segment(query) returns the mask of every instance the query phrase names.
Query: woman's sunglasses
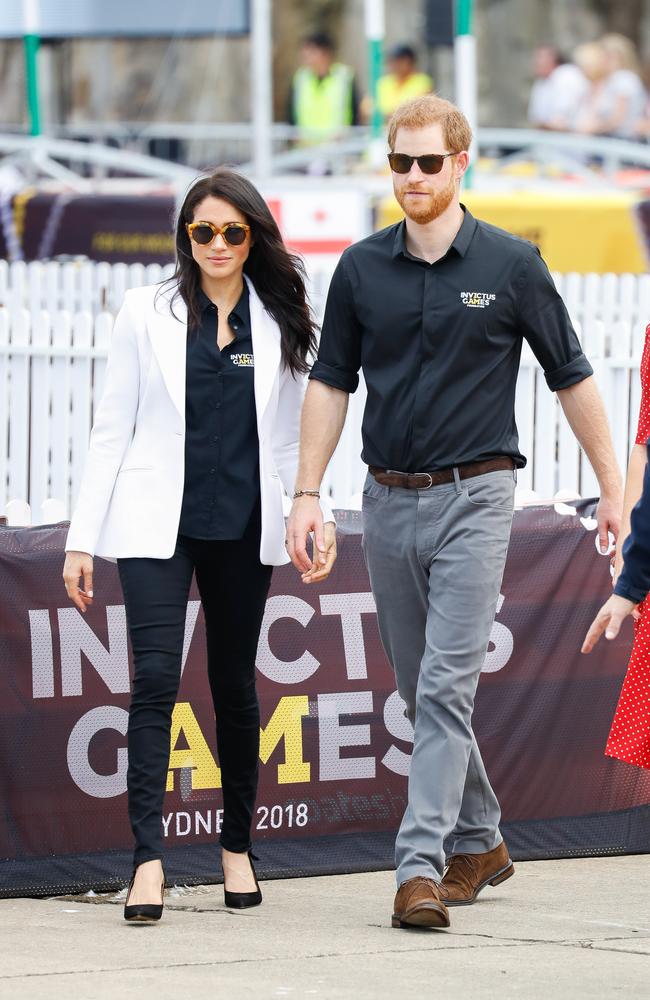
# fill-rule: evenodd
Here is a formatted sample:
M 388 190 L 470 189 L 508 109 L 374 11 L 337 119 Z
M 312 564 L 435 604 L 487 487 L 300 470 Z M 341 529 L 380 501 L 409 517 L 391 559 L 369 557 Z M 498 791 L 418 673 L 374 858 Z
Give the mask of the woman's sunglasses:
M 406 154 L 393 152 L 388 154 L 389 163 L 392 171 L 399 174 L 407 174 L 411 169 L 414 162 L 417 162 L 420 169 L 424 174 L 436 174 L 440 172 L 446 158 L 455 155 L 454 153 L 440 154 L 427 154 L 419 156 L 411 156 Z
M 210 244 L 218 234 L 222 236 L 226 243 L 232 246 L 239 246 L 244 243 L 250 232 L 250 226 L 246 224 L 235 222 L 228 223 L 221 227 L 217 227 L 210 222 L 200 221 L 185 225 L 189 236 L 196 244 L 204 246 Z

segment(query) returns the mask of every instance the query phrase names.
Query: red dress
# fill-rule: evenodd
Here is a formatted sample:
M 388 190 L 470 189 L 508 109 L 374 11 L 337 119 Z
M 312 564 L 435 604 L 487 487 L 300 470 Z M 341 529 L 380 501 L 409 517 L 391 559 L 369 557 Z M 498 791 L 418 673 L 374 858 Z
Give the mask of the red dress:
M 605 751 L 607 755 L 650 770 L 650 596 L 639 605 L 641 616 L 634 624 L 634 643 L 626 675 Z M 645 445 L 650 435 L 650 324 L 646 329 L 646 337 L 640 370 L 642 394 L 636 443 Z

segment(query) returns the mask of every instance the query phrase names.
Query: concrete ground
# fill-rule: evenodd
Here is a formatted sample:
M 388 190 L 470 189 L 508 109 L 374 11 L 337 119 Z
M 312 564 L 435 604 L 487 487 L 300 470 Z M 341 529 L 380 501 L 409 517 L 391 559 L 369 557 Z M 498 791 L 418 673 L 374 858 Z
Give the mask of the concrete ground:
M 451 910 L 452 926 L 448 931 L 391 929 L 390 920 L 395 878 L 390 872 L 265 882 L 263 906 L 238 913 L 224 908 L 222 886 L 168 891 L 163 919 L 157 926 L 127 925 L 122 921 L 121 898 L 93 897 L 0 901 L 0 998 L 8 1000 L 113 1000 L 164 1000 L 181 997 L 274 998 L 432 998 L 518 998 L 522 1000 L 581 998 L 650 997 L 650 857 L 634 857 L 518 863 L 515 877 L 496 889 L 487 888 L 474 906 Z

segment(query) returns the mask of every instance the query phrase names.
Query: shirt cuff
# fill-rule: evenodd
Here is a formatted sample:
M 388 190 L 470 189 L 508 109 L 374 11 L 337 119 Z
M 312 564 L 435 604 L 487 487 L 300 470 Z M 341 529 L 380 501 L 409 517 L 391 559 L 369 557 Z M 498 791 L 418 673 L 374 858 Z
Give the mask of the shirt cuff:
M 624 569 L 618 580 L 614 589 L 614 593 L 619 596 L 636 604 L 641 603 L 647 595 L 647 592 L 634 587 L 628 582 Z
M 358 387 L 359 381 L 358 373 L 342 370 L 327 364 L 317 359 L 312 368 L 309 374 L 309 378 L 320 381 L 332 387 L 343 391 L 347 393 L 354 393 Z
M 324 523 L 330 522 L 337 523 L 330 505 L 328 501 L 321 496 L 320 501 L 320 506 L 323 518 Z
M 589 362 L 584 354 L 580 355 L 561 367 L 549 372 L 545 372 L 545 376 L 549 389 L 554 392 L 571 386 L 593 375 L 593 369 Z

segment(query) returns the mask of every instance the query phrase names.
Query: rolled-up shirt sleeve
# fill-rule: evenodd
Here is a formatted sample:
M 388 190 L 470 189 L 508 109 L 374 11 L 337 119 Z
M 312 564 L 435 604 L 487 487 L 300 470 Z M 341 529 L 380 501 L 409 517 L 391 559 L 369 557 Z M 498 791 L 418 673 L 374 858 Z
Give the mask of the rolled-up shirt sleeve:
M 354 393 L 358 386 L 361 361 L 361 325 L 358 320 L 344 254 L 339 262 L 330 283 L 321 333 L 318 354 L 309 376 L 330 386 L 348 393 Z
M 548 386 L 553 391 L 564 389 L 585 379 L 593 374 L 593 369 L 583 352 L 565 305 L 556 288 L 550 273 L 538 251 L 534 248 L 528 259 L 519 283 L 518 306 L 518 315 L 521 331 L 543 368 Z

